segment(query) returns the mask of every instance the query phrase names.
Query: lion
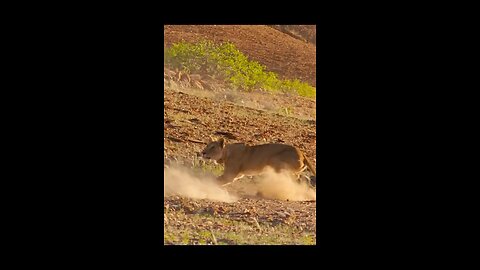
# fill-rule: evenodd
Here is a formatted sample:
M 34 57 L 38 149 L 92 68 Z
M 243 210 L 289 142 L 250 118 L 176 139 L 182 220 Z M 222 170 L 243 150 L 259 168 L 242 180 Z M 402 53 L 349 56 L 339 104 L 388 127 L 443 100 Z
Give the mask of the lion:
M 314 177 L 308 181 L 316 181 L 316 174 L 315 170 L 305 155 L 297 148 L 293 146 L 284 144 L 276 144 L 274 143 L 251 146 L 243 143 L 226 144 L 224 137 L 217 140 L 212 138 L 207 144 L 205 148 L 201 153 L 201 157 L 208 160 L 213 160 L 220 164 L 224 164 L 224 172 L 221 176 L 217 177 L 217 181 L 224 186 L 230 184 L 246 175 L 252 176 L 261 174 L 269 167 L 273 169 L 277 173 L 286 171 L 296 175 L 298 182 L 300 174 L 308 167 Z

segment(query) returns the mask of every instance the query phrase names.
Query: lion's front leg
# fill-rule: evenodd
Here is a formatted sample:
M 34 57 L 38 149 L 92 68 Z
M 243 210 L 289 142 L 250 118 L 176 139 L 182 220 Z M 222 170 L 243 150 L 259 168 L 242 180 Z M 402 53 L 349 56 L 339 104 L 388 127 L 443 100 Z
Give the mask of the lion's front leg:
M 229 171 L 225 171 L 222 176 L 217 177 L 217 181 L 220 185 L 225 186 L 232 183 L 237 178 L 238 174 L 238 172 L 227 170 Z

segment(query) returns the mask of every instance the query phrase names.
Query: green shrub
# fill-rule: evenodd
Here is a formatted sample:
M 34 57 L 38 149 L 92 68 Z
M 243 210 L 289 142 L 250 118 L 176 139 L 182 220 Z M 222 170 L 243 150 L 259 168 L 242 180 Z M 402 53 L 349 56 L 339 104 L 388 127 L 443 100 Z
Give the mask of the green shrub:
M 216 44 L 211 41 L 204 40 L 197 43 L 187 43 L 183 41 L 178 43 L 174 43 L 171 47 L 167 48 L 164 53 L 165 63 L 170 67 L 180 69 L 190 73 L 204 73 L 222 76 L 235 87 L 246 91 L 250 91 L 254 89 L 261 89 L 274 92 L 279 91 L 294 93 L 307 97 L 315 97 L 316 93 L 316 89 L 306 83 L 295 80 L 279 80 L 275 73 L 266 71 L 266 67 L 255 61 L 249 60 L 247 56 L 237 49 L 233 43 L 228 42 Z

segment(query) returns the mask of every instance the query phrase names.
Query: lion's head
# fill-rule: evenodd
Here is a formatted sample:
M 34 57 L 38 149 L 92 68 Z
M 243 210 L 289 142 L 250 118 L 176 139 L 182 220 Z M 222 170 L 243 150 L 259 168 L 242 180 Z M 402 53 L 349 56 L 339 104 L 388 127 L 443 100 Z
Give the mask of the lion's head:
M 206 159 L 212 159 L 217 161 L 221 159 L 222 157 L 222 153 L 225 146 L 225 139 L 221 138 L 217 140 L 212 139 L 201 153 L 201 156 Z

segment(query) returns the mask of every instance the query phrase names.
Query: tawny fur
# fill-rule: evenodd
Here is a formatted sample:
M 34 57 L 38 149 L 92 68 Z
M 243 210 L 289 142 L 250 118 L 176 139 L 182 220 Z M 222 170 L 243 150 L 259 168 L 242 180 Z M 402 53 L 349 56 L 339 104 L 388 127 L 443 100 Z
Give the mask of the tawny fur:
M 257 175 L 262 173 L 266 168 L 270 167 L 276 172 L 287 171 L 296 174 L 298 178 L 301 172 L 308 168 L 315 177 L 316 173 L 312 165 L 303 153 L 297 148 L 293 146 L 284 144 L 267 144 L 251 146 L 243 143 L 226 144 L 224 138 L 217 140 L 211 140 L 201 154 L 203 158 L 215 160 L 217 162 L 224 165 L 224 173 L 216 179 L 222 184 L 227 184 L 236 180 L 246 175 Z

